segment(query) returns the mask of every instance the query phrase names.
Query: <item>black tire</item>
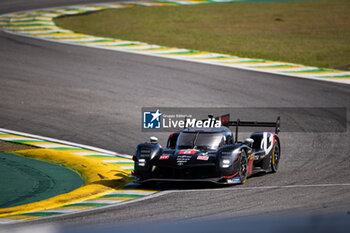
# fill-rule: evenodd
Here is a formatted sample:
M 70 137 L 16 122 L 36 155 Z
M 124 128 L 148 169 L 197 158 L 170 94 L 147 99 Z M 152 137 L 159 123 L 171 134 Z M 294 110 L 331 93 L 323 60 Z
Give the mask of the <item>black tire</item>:
M 273 173 L 276 173 L 277 172 L 280 159 L 280 155 L 281 155 L 280 151 L 280 147 L 278 142 L 276 142 L 272 150 L 271 157 L 271 169 Z
M 248 157 L 245 151 L 243 149 L 241 152 L 240 163 L 239 161 L 240 165 L 239 175 L 241 183 L 242 184 L 244 184 L 246 182 L 248 175 Z

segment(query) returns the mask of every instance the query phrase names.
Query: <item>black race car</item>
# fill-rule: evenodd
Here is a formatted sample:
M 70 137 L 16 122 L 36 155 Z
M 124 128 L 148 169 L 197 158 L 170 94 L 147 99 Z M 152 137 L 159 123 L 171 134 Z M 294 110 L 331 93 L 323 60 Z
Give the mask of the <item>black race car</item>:
M 221 120 L 223 126 L 216 128 L 188 128 L 171 134 L 164 149 L 157 142 L 157 138 L 151 137 L 151 142 L 139 144 L 136 149 L 136 153 L 133 157 L 135 182 L 139 183 L 163 181 L 203 181 L 224 184 L 245 183 L 247 178 L 254 174 L 262 172 L 276 172 L 278 168 L 281 152 L 280 140 L 278 136 L 280 125 L 280 118 L 278 117 L 276 122 L 262 122 L 234 121 L 230 121 L 228 114 L 217 119 Z M 274 127 L 276 132 L 255 132 L 242 142 L 238 141 L 238 126 L 257 127 Z M 231 126 L 236 126 L 235 137 L 229 128 Z

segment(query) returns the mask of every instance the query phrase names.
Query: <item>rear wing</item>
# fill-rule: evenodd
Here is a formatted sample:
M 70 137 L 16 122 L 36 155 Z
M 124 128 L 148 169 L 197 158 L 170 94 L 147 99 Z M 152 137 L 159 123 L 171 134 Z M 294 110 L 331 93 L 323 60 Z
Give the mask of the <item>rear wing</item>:
M 268 122 L 248 121 L 240 121 L 240 119 L 238 119 L 235 121 L 230 121 L 230 115 L 228 114 L 214 118 L 217 120 L 220 120 L 223 126 L 229 127 L 234 126 L 236 127 L 235 134 L 235 142 L 239 141 L 238 140 L 238 128 L 241 127 L 266 127 L 275 128 L 275 134 L 278 134 L 280 131 L 280 116 L 278 116 L 275 122 Z M 209 114 L 209 118 L 213 118 L 213 116 Z

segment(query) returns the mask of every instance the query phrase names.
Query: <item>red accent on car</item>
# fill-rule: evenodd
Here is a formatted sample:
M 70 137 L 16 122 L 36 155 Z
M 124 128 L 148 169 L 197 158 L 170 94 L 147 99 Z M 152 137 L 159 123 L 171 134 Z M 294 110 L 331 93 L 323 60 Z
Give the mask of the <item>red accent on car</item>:
M 209 157 L 207 156 L 198 156 L 197 159 L 200 160 L 205 160 L 205 161 L 209 159 Z
M 253 163 L 254 159 L 250 159 L 252 160 L 249 160 L 248 165 L 248 174 L 252 174 L 253 170 Z
M 170 156 L 168 155 L 162 155 L 162 157 L 161 155 L 159 159 L 161 160 L 165 159 L 169 159 Z
M 276 144 L 275 143 L 275 136 L 277 136 L 277 137 L 279 136 L 271 132 L 268 133 L 272 135 L 273 135 L 273 138 L 272 145 Z
M 230 119 L 230 116 L 229 115 L 226 115 L 219 117 L 219 119 L 223 125 L 228 124 Z
M 237 171 L 234 175 L 230 176 L 225 176 L 222 178 L 231 178 L 235 177 L 238 173 Z
M 177 154 L 180 154 L 193 155 L 197 153 L 197 151 L 195 150 L 182 150 Z

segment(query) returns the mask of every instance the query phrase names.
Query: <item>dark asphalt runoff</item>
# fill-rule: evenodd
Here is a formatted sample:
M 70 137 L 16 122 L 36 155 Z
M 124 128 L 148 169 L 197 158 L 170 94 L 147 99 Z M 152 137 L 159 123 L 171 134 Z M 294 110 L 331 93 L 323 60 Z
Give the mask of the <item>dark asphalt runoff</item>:
M 132 154 L 137 144 L 146 140 L 150 134 L 142 133 L 140 127 L 141 106 L 182 107 L 346 107 L 349 116 L 350 98 L 350 89 L 348 85 L 301 79 L 167 59 L 67 45 L 16 36 L 0 31 L 0 127 L 99 147 L 122 153 Z M 220 188 L 190 189 L 170 193 L 147 200 L 90 212 L 37 221 L 38 223 L 77 224 L 153 222 L 157 223 L 169 220 L 194 220 L 239 217 L 255 215 L 311 213 L 336 213 L 345 216 L 350 209 L 350 180 L 349 131 L 342 133 L 281 133 L 282 149 L 282 157 L 278 173 L 251 178 L 243 185 Z M 42 0 L 36 1 L 16 0 L 3 0 L 0 4 L 1 13 L 24 9 L 80 3 L 90 1 L 58 0 Z M 164 145 L 167 134 L 159 133 L 160 142 Z

